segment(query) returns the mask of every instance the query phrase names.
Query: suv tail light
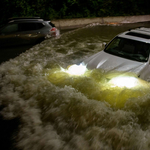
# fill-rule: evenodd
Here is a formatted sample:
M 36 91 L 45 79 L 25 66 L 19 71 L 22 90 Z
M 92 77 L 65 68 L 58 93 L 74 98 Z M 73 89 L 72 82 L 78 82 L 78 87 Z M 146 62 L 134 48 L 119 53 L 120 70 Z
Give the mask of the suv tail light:
M 56 30 L 57 30 L 54 26 L 50 31 L 51 36 L 56 36 Z

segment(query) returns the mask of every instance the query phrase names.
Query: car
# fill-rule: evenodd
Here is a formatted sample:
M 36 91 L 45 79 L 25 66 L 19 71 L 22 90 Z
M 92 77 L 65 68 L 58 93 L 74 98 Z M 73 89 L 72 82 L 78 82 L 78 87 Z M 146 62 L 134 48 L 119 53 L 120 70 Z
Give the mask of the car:
M 6 46 L 10 46 L 28 44 L 34 44 L 38 43 L 42 41 L 46 38 L 49 37 L 56 36 L 58 32 L 58 30 L 53 23 L 49 20 L 45 20 L 39 17 L 29 17 L 25 18 L 13 18 L 9 19 L 9 21 L 0 31 L 0 45 L 1 47 Z
M 116 70 L 120 72 L 132 72 L 138 76 L 136 77 L 138 77 L 149 82 L 150 82 L 150 32 L 150 28 L 140 27 L 138 27 L 134 29 L 129 29 L 129 30 L 119 34 L 116 36 L 106 45 L 105 46 L 104 50 L 101 51 L 85 59 L 81 64 L 85 66 L 89 69 L 102 69 L 106 71 L 112 71 Z

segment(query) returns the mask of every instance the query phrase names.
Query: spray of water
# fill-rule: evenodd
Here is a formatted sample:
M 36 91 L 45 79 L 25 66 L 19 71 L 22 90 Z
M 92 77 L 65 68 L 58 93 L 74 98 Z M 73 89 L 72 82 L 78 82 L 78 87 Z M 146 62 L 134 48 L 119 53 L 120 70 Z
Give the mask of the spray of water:
M 150 113 L 149 109 L 150 105 L 149 83 L 137 78 L 136 76 L 126 73 L 126 75 L 136 78 L 140 84 L 140 87 L 126 87 L 114 86 L 115 82 L 111 80 L 112 78 L 123 74 L 119 72 L 107 73 L 103 70 L 86 70 L 85 75 L 71 75 L 66 71 L 68 65 L 75 64 L 85 58 L 102 49 L 102 43 L 107 42 L 100 39 L 98 29 L 102 27 L 90 27 L 92 26 L 80 29 L 64 34 L 57 38 L 45 40 L 41 44 L 37 45 L 14 59 L 0 65 L 0 96 L 1 114 L 4 120 L 11 120 L 17 118 L 18 122 L 17 131 L 13 133 L 11 138 L 15 139 L 14 147 L 18 149 L 31 150 L 38 150 L 42 149 L 45 150 L 49 149 L 54 150 L 97 150 L 101 149 L 106 150 L 118 150 L 123 149 L 127 150 L 136 149 L 148 150 L 150 143 Z

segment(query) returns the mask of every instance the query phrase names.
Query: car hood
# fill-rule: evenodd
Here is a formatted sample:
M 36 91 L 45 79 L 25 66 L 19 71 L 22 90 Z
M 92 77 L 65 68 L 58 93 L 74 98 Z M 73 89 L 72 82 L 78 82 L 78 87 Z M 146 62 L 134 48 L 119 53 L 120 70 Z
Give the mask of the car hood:
M 107 71 L 117 70 L 118 71 L 122 71 L 133 72 L 137 74 L 139 74 L 141 70 L 143 70 L 146 64 L 146 63 L 135 61 L 127 59 L 110 54 L 103 51 L 100 52 L 84 60 L 83 63 L 84 64 L 86 65 L 88 69 L 92 69 L 99 68 L 103 69 Z

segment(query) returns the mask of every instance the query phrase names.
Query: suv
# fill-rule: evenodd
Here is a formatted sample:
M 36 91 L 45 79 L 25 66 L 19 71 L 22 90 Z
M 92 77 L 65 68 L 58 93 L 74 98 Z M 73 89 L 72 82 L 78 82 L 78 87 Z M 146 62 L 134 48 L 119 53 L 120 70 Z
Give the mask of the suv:
M 0 46 L 7 46 L 29 44 L 35 44 L 40 42 L 46 38 L 47 37 L 56 36 L 57 32 L 58 32 L 57 28 L 55 28 L 54 24 L 53 24 L 49 21 L 44 20 L 38 17 L 33 17 L 35 18 L 14 18 L 10 19 L 7 25 L 3 27 L 0 31 Z
M 147 81 L 150 81 L 150 56 L 149 58 L 150 52 L 150 28 L 140 27 L 139 28 L 131 29 L 116 36 L 110 43 L 105 46 L 105 49 L 84 60 L 82 64 L 88 66 L 86 67 L 90 69 L 99 68 L 103 69 L 107 71 L 117 70 L 118 71 L 128 72 L 132 72 L 136 73 L 139 77 Z

